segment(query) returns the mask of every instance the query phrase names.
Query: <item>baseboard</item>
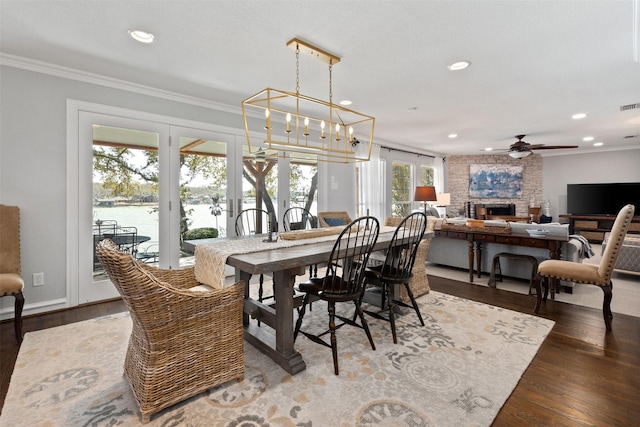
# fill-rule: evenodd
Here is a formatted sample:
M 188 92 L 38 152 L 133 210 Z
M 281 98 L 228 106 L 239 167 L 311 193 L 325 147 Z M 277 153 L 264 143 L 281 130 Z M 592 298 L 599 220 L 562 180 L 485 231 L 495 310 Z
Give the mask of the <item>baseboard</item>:
M 66 298 L 57 299 L 34 303 L 29 304 L 25 303 L 22 314 L 23 318 L 29 316 L 68 308 L 68 302 Z M 11 307 L 7 307 L 0 309 L 0 321 L 11 319 L 14 317 L 14 307 L 12 301 Z M 5 299 L 12 299 L 14 298 L 9 296 Z

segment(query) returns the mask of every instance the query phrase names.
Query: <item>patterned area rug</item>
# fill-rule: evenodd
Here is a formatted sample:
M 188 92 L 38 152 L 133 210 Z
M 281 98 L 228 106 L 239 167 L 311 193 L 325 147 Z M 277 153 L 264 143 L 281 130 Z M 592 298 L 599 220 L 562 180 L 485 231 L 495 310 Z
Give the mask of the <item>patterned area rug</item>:
M 377 350 L 371 350 L 363 330 L 347 326 L 338 331 L 340 375 L 334 376 L 331 351 L 301 336 L 295 343 L 307 364 L 307 370 L 292 377 L 250 345 L 245 345 L 246 374 L 243 382 L 225 384 L 154 415 L 149 426 L 236 426 L 253 427 L 282 426 L 489 426 L 510 394 L 553 326 L 553 321 L 431 291 L 419 299 L 426 326 L 421 327 L 411 312 L 397 320 L 399 345 L 393 345 L 388 323 L 369 318 Z M 130 317 L 125 313 L 25 334 L 0 420 L 1 426 L 107 426 L 139 424 L 139 413 L 122 369 L 131 324 Z M 324 330 L 329 316 L 319 301 L 305 317 L 306 328 Z

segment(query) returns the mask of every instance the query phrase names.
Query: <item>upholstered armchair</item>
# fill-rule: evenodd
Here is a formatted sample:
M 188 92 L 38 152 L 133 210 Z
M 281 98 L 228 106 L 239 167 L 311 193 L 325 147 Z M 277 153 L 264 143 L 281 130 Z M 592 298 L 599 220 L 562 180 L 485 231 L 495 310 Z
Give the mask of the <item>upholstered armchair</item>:
M 14 323 L 15 335 L 19 345 L 22 341 L 22 312 L 24 304 L 24 297 L 22 292 L 24 288 L 24 282 L 21 276 L 20 243 L 20 233 L 19 208 L 15 206 L 0 205 L 0 297 L 9 296 L 15 296 Z
M 244 296 L 244 282 L 238 282 L 222 289 L 213 289 L 196 281 L 193 267 L 180 270 L 165 270 L 137 261 L 128 253 L 121 252 L 111 240 L 105 239 L 96 246 L 97 255 L 109 277 L 120 293 L 130 312 L 133 326 L 124 364 L 124 371 L 140 409 L 143 424 L 149 422 L 152 414 L 216 386 L 232 380 L 242 381 L 244 376 L 244 349 L 242 316 Z

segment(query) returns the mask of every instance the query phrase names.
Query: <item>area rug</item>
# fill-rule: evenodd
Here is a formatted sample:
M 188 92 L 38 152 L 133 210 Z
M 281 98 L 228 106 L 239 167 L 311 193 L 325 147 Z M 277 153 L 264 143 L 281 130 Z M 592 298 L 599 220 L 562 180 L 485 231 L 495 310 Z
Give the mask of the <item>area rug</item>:
M 308 427 L 317 426 L 489 426 L 523 374 L 553 326 L 553 321 L 432 291 L 418 300 L 427 326 L 421 327 L 413 313 L 408 312 L 397 320 L 398 344 L 393 344 L 388 323 L 373 319 L 369 321 L 377 349 L 372 351 L 362 329 L 345 326 L 338 331 L 340 376 L 334 375 L 331 351 L 301 336 L 295 342 L 307 365 L 307 370 L 292 376 L 250 345 L 245 343 L 245 381 L 225 384 L 154 415 L 149 426 L 242 426 L 247 427 L 292 426 Z M 25 334 L 0 419 L 0 426 L 127 426 L 140 424 L 139 413 L 128 384 L 123 375 L 123 362 L 131 326 L 128 312 Z M 305 318 L 305 328 L 325 330 L 328 316 L 321 303 L 314 303 L 313 309 Z

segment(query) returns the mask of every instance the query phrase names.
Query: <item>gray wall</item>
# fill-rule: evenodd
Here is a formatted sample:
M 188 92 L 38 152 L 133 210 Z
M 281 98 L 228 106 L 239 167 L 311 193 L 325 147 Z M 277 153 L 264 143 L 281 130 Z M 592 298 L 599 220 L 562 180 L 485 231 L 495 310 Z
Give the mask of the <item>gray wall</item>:
M 75 260 L 66 260 L 66 170 L 67 166 L 66 139 L 66 101 L 70 99 L 113 106 L 241 129 L 243 124 L 238 101 L 238 113 L 174 101 L 6 66 L 0 66 L 0 203 L 19 206 L 21 210 L 21 243 L 22 273 L 25 280 L 25 314 L 46 310 L 47 303 L 66 299 L 66 266 Z M 561 210 L 565 206 L 560 204 L 568 182 L 583 182 L 640 181 L 638 162 L 640 150 L 550 158 L 544 162 L 544 197 L 552 200 L 552 208 Z M 353 165 L 321 164 L 321 171 L 324 175 L 319 184 L 320 210 L 347 210 L 353 218 L 355 214 L 355 177 Z M 1 298 L 0 303 L 0 318 L 12 317 L 13 298 Z M 34 272 L 45 272 L 45 287 L 32 288 L 31 277 Z

